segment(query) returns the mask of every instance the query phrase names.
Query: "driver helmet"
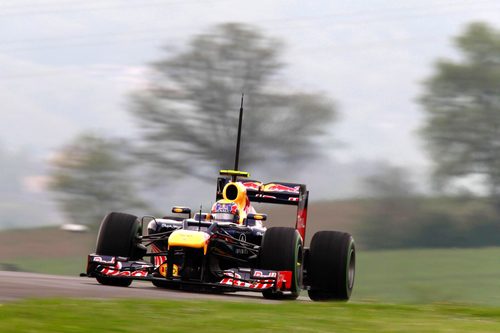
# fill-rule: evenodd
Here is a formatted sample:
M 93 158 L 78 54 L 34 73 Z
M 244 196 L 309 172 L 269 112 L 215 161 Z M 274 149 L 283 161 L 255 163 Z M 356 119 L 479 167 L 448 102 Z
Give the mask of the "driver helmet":
M 212 220 L 216 222 L 227 222 L 234 223 L 238 224 L 240 219 L 239 209 L 236 203 L 224 199 L 218 201 L 212 206 L 211 215 Z

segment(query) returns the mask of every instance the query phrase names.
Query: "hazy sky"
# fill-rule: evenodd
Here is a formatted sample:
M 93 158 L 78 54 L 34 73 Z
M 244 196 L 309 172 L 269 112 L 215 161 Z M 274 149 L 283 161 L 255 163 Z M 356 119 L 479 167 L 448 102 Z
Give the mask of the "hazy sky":
M 332 150 L 332 156 L 341 161 L 359 159 L 385 159 L 397 164 L 418 169 L 429 165 L 415 132 L 422 122 L 421 111 L 415 100 L 421 90 L 421 83 L 432 71 L 432 63 L 439 57 L 456 57 L 450 38 L 462 32 L 465 24 L 474 21 L 487 21 L 500 29 L 499 1 L 324 1 L 162 0 L 84 0 L 42 0 L 38 1 L 2 0 L 0 4 L 0 143 L 12 150 L 27 148 L 42 158 L 84 130 L 100 130 L 116 135 L 135 130 L 126 111 L 127 93 L 142 86 L 147 70 L 147 64 L 181 48 L 190 37 L 222 22 L 242 22 L 256 25 L 269 35 L 283 39 L 287 46 L 283 60 L 289 65 L 285 72 L 290 89 L 327 92 L 338 104 L 341 115 L 340 122 L 331 129 L 337 139 L 344 143 L 343 149 Z

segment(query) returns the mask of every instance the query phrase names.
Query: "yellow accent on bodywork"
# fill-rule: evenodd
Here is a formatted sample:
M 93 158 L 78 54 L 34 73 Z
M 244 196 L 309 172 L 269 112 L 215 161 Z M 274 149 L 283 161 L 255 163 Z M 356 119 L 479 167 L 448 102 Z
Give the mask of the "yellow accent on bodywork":
M 205 256 L 206 255 L 208 243 L 208 239 L 211 237 L 207 233 L 199 231 L 187 230 L 175 230 L 168 239 L 168 248 L 173 247 L 203 248 Z
M 235 202 L 238 206 L 239 209 L 243 209 L 246 205 L 247 201 L 247 191 L 244 185 L 240 182 L 229 182 L 224 186 L 223 191 L 223 198 L 226 200 Z M 229 188 L 234 186 L 237 190 L 237 194 L 236 198 L 232 199 L 229 199 L 227 195 L 228 188 Z
M 175 206 L 172 208 L 172 212 L 175 213 L 189 214 L 191 213 L 191 209 L 189 207 Z
M 167 275 L 168 264 L 167 263 L 163 263 L 159 268 L 159 271 L 162 276 L 166 277 Z M 178 272 L 179 270 L 177 265 L 175 263 L 173 266 L 173 270 L 172 274 L 174 277 L 178 277 L 179 276 Z
M 250 177 L 250 173 L 244 171 L 232 170 L 220 170 L 220 175 L 224 175 L 235 176 L 243 177 L 247 178 Z
M 243 224 L 243 223 L 247 216 L 245 209 L 248 200 L 246 187 L 240 182 L 228 182 L 224 187 L 222 193 L 224 199 L 219 200 L 218 202 L 223 203 L 229 203 L 233 202 L 237 204 L 239 211 L 240 217 L 239 224 Z M 237 190 L 237 194 L 236 198 L 232 200 L 228 198 L 227 194 L 227 190 L 230 186 L 234 186 Z

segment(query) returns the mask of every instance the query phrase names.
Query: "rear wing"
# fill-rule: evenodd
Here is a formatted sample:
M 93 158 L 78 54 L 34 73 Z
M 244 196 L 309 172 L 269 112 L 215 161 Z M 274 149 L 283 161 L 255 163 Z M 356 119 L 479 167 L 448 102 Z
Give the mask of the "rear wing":
M 297 216 L 295 228 L 297 229 L 304 241 L 305 239 L 305 235 L 307 219 L 307 215 L 308 197 L 309 193 L 304 184 L 289 183 L 283 182 L 277 182 L 263 183 L 259 181 L 246 179 L 240 181 L 245 187 L 247 191 L 247 197 L 252 202 L 291 205 L 297 206 Z M 223 192 L 224 186 L 232 179 L 224 177 L 219 177 L 217 181 L 217 187 L 216 200 L 219 200 L 223 198 Z

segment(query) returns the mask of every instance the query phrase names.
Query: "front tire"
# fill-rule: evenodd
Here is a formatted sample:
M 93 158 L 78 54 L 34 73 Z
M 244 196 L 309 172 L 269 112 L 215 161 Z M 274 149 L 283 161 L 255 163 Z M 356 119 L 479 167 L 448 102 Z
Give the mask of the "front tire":
M 96 280 L 101 284 L 104 285 L 122 287 L 127 287 L 131 285 L 132 281 L 132 279 L 124 278 L 116 278 L 104 276 L 96 276 Z
M 269 290 L 263 291 L 263 296 L 268 299 L 296 299 L 300 293 L 302 281 L 302 272 L 303 250 L 302 240 L 299 234 L 294 228 L 278 227 L 268 228 L 264 235 L 260 250 L 260 265 L 262 269 L 281 271 L 292 271 L 292 279 L 291 294 L 286 294 L 281 291 L 273 291 Z
M 141 259 L 143 254 L 137 243 L 137 237 L 140 233 L 140 223 L 136 216 L 123 213 L 112 212 L 105 217 L 101 223 L 98 235 L 96 249 L 96 254 L 101 255 L 126 257 L 132 260 Z M 103 276 L 99 276 L 95 279 L 101 284 L 114 286 L 127 287 L 132 283 L 132 279 Z
M 354 240 L 351 235 L 347 233 L 334 231 L 319 231 L 312 237 L 309 253 L 308 275 L 310 283 L 309 297 L 314 301 L 326 301 L 335 300 L 346 301 L 350 298 L 354 284 L 355 270 L 355 258 L 356 260 Z

